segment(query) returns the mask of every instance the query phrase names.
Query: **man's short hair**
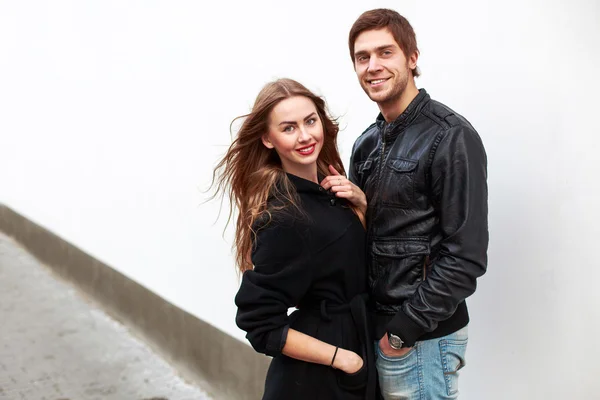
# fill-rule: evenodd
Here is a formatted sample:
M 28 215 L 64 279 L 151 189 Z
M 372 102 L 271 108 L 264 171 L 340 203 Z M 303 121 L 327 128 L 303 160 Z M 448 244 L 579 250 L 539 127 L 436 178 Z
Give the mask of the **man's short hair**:
M 352 27 L 349 34 L 349 48 L 352 61 L 355 62 L 354 51 L 355 42 L 357 38 L 362 32 L 370 30 L 388 29 L 403 52 L 407 59 L 415 52 L 419 52 L 417 45 L 416 36 L 414 31 L 407 19 L 394 10 L 381 8 L 382 9 L 375 9 L 364 12 L 355 22 Z M 413 76 L 417 77 L 421 74 L 417 66 L 413 71 Z

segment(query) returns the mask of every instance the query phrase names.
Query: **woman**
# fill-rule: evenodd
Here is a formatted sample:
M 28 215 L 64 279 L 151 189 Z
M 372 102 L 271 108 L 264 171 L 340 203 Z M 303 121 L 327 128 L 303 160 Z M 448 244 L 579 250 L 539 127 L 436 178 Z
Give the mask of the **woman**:
M 324 101 L 297 82 L 289 79 L 280 79 L 265 86 L 258 95 L 251 113 L 245 116 L 237 137 L 215 170 L 218 191 L 226 191 L 239 210 L 235 233 L 236 260 L 243 277 L 235 301 L 238 308 L 236 321 L 255 350 L 273 357 L 267 376 L 263 399 L 374 399 L 376 380 L 365 303 L 367 288 L 364 245 L 365 233 L 362 221 L 366 207 L 366 196 L 343 176 L 343 167 L 337 148 L 338 125 L 328 115 Z M 298 309 L 288 316 L 291 306 Z

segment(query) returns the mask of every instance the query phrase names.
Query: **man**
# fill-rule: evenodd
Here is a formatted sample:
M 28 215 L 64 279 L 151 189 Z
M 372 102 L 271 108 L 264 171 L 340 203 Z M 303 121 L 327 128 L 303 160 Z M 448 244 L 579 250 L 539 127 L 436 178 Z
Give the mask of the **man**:
M 486 154 L 481 139 L 468 121 L 444 105 L 431 99 L 424 89 L 417 89 L 415 79 L 419 74 L 417 63 L 419 55 L 414 31 L 408 21 L 396 12 L 388 9 L 365 11 L 349 30 L 349 49 L 361 87 L 381 110 L 377 120 L 356 141 L 353 148 L 349 177 L 367 196 L 367 242 L 369 258 L 369 282 L 371 290 L 377 347 L 377 366 L 382 395 L 386 399 L 457 399 L 458 371 L 464 366 L 469 318 L 465 299 L 476 290 L 476 279 L 486 272 L 488 239 L 487 214 Z

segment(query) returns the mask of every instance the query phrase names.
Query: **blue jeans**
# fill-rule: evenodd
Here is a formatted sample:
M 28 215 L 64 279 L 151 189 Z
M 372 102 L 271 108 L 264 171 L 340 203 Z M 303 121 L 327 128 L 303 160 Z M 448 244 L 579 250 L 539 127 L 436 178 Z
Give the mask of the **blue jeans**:
M 382 354 L 376 341 L 376 364 L 381 392 L 385 400 L 426 400 L 457 399 L 459 370 L 465 365 L 465 355 L 468 339 L 468 328 L 464 327 L 456 332 L 440 338 L 422 341 L 418 341 L 408 353 L 401 357 L 390 357 Z

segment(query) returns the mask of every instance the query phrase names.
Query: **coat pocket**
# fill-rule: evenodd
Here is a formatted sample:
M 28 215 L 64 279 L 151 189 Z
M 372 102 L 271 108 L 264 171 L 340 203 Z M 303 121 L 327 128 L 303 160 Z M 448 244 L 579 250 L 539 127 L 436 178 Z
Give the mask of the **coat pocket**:
M 364 389 L 366 385 L 368 380 L 368 372 L 367 359 L 365 354 L 362 355 L 363 361 L 363 366 L 356 372 L 352 374 L 348 374 L 341 370 L 336 370 L 337 376 L 337 381 L 340 387 L 346 390 L 351 391 L 359 390 Z

